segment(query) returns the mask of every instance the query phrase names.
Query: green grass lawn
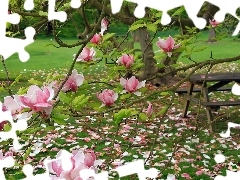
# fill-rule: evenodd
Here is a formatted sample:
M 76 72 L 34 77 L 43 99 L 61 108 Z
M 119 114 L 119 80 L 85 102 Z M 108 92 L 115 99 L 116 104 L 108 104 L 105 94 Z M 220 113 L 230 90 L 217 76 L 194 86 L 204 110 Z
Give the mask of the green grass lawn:
M 39 71 L 39 70 L 46 71 L 63 69 L 67 69 L 70 65 L 73 59 L 73 54 L 77 53 L 79 47 L 71 48 L 56 48 L 53 46 L 45 46 L 50 43 L 50 39 L 45 38 L 43 39 L 39 38 L 33 43 L 26 47 L 26 51 L 30 53 L 31 58 L 27 62 L 23 63 L 19 60 L 17 54 L 12 55 L 11 57 L 6 60 L 6 65 L 11 77 L 16 77 L 20 72 L 24 72 Z M 207 46 L 207 49 L 201 52 L 194 53 L 192 56 L 192 60 L 198 62 L 210 59 L 211 50 L 213 54 L 213 58 L 217 59 L 220 58 L 224 58 L 236 56 L 240 51 L 239 41 L 233 41 L 234 37 L 225 38 L 218 42 L 212 44 L 206 43 L 208 36 L 208 32 L 203 32 L 199 39 L 199 43 L 198 41 L 195 46 L 200 47 Z M 177 33 L 176 31 L 170 31 L 168 32 L 158 33 L 159 38 L 166 37 L 169 35 L 175 36 L 173 35 Z M 63 39 L 64 42 L 69 44 L 76 43 L 78 39 Z M 186 63 L 188 64 L 192 62 L 186 58 L 179 57 L 178 62 Z M 2 72 L 4 66 L 0 66 L 0 78 L 5 77 L 5 73 Z M 155 46 L 157 38 L 153 41 L 154 47 L 154 51 L 160 50 Z M 135 43 L 135 49 L 140 47 L 138 43 Z M 99 64 L 105 64 L 103 62 Z
M 43 157 L 49 156 L 53 157 L 57 153 L 56 148 L 70 150 L 85 147 L 95 150 L 99 159 L 105 159 L 104 165 L 100 168 L 106 171 L 108 166 L 113 168 L 113 164 L 108 161 L 116 159 L 128 162 L 138 159 L 147 159 L 151 148 L 154 154 L 146 165 L 147 168 L 154 167 L 159 170 L 163 170 L 161 175 L 165 180 L 169 173 L 177 175 L 177 179 L 184 179 L 181 174 L 188 173 L 194 179 L 212 179 L 217 174 L 225 174 L 226 169 L 230 168 L 232 162 L 236 164 L 236 168 L 239 168 L 239 129 L 234 131 L 234 136 L 230 138 L 224 139 L 217 134 L 209 135 L 206 124 L 206 113 L 202 108 L 198 117 L 201 127 L 206 126 L 206 128 L 195 133 L 194 119 L 197 117 L 194 115 L 189 118 L 180 118 L 184 98 L 176 96 L 166 116 L 144 121 L 133 117 L 127 119 L 117 127 L 116 123 L 114 122 L 112 113 L 99 114 L 94 116 L 81 116 L 68 119 L 66 126 L 53 126 L 40 129 L 32 143 L 33 148 L 27 160 L 33 165 L 37 165 L 41 161 Z M 51 41 L 48 39 L 39 39 L 25 49 L 31 54 L 31 59 L 25 63 L 20 62 L 16 54 L 6 60 L 6 65 L 10 73 L 10 77 L 16 77 L 19 73 L 23 73 L 24 78 L 29 78 L 33 77 L 40 80 L 50 71 L 64 72 L 70 65 L 73 59 L 73 54 L 77 53 L 78 47 L 72 49 L 62 48 L 56 48 L 52 46 L 45 46 Z M 215 44 L 209 44 L 205 42 L 207 39 L 207 33 L 203 33 L 197 45 L 202 46 L 208 46 L 208 49 L 193 55 L 192 59 L 198 62 L 209 58 L 212 50 L 214 58 L 224 58 L 236 56 L 240 51 L 239 42 L 234 41 L 233 38 L 226 38 Z M 97 80 L 108 75 L 106 69 L 102 68 L 104 63 L 101 63 L 88 70 L 83 71 L 83 75 L 90 80 Z M 224 126 L 221 130 L 226 130 L 226 122 L 235 120 L 239 123 L 239 110 L 236 108 L 222 109 L 219 113 L 223 116 Z M 151 101 L 155 112 L 158 112 L 174 97 L 169 95 L 163 96 L 157 94 L 156 97 L 152 97 Z M 107 87 L 91 84 L 89 89 L 84 90 L 84 94 L 92 96 L 96 98 L 96 92 Z M 214 161 L 214 155 L 220 151 L 228 157 L 225 163 L 221 163 L 221 166 Z M 17 179 L 24 177 L 20 169 L 9 170 L 7 176 L 13 176 Z M 39 153 L 36 149 L 36 142 L 44 142 L 50 138 L 51 140 L 49 145 L 43 144 Z M 147 107 L 146 102 L 140 102 L 133 105 L 132 108 L 139 109 L 143 109 Z M 30 133 L 24 132 L 23 137 L 23 142 L 29 142 L 30 138 Z M 88 107 L 81 109 L 80 113 L 85 113 L 95 111 Z M 222 93 L 212 98 L 224 98 L 230 94 Z M 195 113 L 199 106 L 191 104 L 190 110 Z M 121 180 L 137 179 L 136 174 L 122 179 Z M 20 83 L 13 87 L 16 92 L 20 86 L 28 85 Z M 179 61 L 183 63 L 193 63 L 188 60 L 179 58 Z M 70 43 L 76 42 L 78 40 L 71 39 L 62 41 Z M 6 77 L 1 66 L 0 77 L 2 78 Z M 117 179 L 117 173 L 111 172 L 112 179 Z M 169 34 L 166 32 L 158 34 L 164 38 Z M 36 168 L 35 172 L 42 173 L 42 168 Z M 174 147 L 181 146 L 179 151 L 174 152 Z M 195 175 L 198 170 L 204 171 L 201 175 Z M 173 154 L 173 160 L 167 163 L 171 154 Z M 145 95 L 154 90 L 149 87 L 149 91 L 145 91 Z M 227 68 L 224 67 L 216 69 L 221 71 Z M 125 128 L 126 124 L 130 126 L 130 130 Z M 153 50 L 159 50 L 155 45 Z M 169 33 L 174 36 L 175 31 Z M 82 69 L 78 65 L 76 69 Z M 122 146 L 117 148 L 117 144 Z M 19 153 L 15 155 L 21 157 Z M 35 127 L 30 130 L 34 131 Z M 129 102 L 129 98 L 125 101 Z

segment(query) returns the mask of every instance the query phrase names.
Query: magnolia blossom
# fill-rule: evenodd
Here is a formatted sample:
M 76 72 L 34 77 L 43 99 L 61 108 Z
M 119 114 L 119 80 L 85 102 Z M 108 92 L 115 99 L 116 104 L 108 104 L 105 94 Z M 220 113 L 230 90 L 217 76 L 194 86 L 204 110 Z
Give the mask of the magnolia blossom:
M 101 40 L 102 37 L 101 34 L 95 34 L 90 41 L 91 42 L 95 44 L 99 44 Z
M 145 110 L 148 117 L 150 117 L 151 116 L 153 112 L 153 108 L 152 104 L 148 101 L 147 100 L 148 106 L 149 107 Z
M 108 29 L 109 21 L 105 18 L 103 18 L 101 22 L 101 31 L 100 33 L 103 37 L 104 32 Z
M 104 89 L 101 93 L 97 93 L 97 97 L 101 102 L 102 100 L 103 105 L 102 103 L 101 107 L 104 106 L 110 106 L 115 103 L 113 102 L 116 101 L 118 97 L 118 94 L 116 93 L 112 90 L 105 89 L 105 91 Z
M 96 50 L 95 52 L 94 48 L 90 48 L 92 49 L 85 47 L 84 47 L 82 51 L 78 57 L 76 61 L 79 62 L 88 62 L 95 59 L 94 57 L 96 54 Z M 75 57 L 76 55 L 77 54 L 72 55 Z
M 9 151 L 5 153 L 5 156 L 2 152 L 2 150 L 0 150 L 0 160 L 3 160 L 8 157 L 13 157 L 13 153 Z
M 116 62 L 119 64 L 121 64 L 125 66 L 126 68 L 130 68 L 134 61 L 134 57 L 131 55 L 130 55 L 125 54 L 121 56 Z
M 214 19 L 211 20 L 209 20 L 210 23 L 212 27 L 215 27 L 221 23 L 218 22 Z
M 15 95 L 12 97 L 10 96 L 4 97 L 3 110 L 9 110 L 11 113 L 14 119 L 15 119 L 15 117 L 18 113 L 22 111 L 24 107 L 23 107 L 21 102 L 19 96 Z
M 156 45 L 160 48 L 165 52 L 167 53 L 170 58 L 172 54 L 172 52 L 173 50 L 179 48 L 180 44 L 175 45 L 175 43 L 174 39 L 170 36 L 165 40 L 160 38 L 159 39 L 156 43 Z
M 68 80 L 67 80 L 62 89 L 63 93 L 64 92 L 71 90 L 75 92 L 77 91 L 78 87 L 78 86 L 82 85 L 84 80 L 84 76 L 82 74 L 78 74 L 77 70 L 74 69 L 72 72 L 71 76 L 69 76 Z
M 67 171 L 63 169 L 62 161 L 60 160 L 55 161 L 49 164 L 48 167 L 50 173 L 55 175 L 55 177 L 51 177 L 52 180 L 58 179 L 73 180 L 83 180 L 80 176 L 79 172 L 84 169 L 93 169 L 97 174 L 97 166 L 102 164 L 102 161 L 100 160 L 96 160 L 96 156 L 93 151 L 85 152 L 81 150 L 74 150 L 72 153 L 71 161 L 72 163 L 72 167 Z M 61 153 L 61 152 L 62 151 L 58 152 Z
M 141 92 L 138 92 L 137 90 L 143 87 L 145 87 L 145 84 L 146 80 L 145 80 L 141 82 L 137 81 L 139 80 L 134 77 L 136 76 L 133 76 L 129 79 L 125 79 L 121 77 L 120 82 L 120 84 L 126 89 L 121 92 L 124 93 L 128 92 L 133 93 L 138 96 L 141 96 Z
M 19 96 L 20 98 L 21 103 L 26 107 L 31 108 L 33 111 L 38 112 L 45 112 L 47 116 L 48 115 L 51 113 L 53 107 L 52 106 L 54 102 L 52 99 L 53 99 L 54 95 L 54 91 L 52 88 L 48 87 L 43 87 L 43 89 L 42 89 L 35 85 L 33 85 L 29 87 L 29 88 L 26 95 L 22 96 Z
M 24 108 L 24 106 L 21 101 L 19 96 L 17 95 L 13 95 L 13 97 L 9 96 L 8 96 L 4 98 L 4 102 L 2 107 L 2 111 L 10 111 L 12 115 L 13 119 L 17 120 L 23 119 L 27 119 L 31 118 L 32 112 L 22 112 Z M 4 121 L 0 123 L 0 129 L 3 130 L 3 126 L 8 123 L 6 122 L 8 121 Z

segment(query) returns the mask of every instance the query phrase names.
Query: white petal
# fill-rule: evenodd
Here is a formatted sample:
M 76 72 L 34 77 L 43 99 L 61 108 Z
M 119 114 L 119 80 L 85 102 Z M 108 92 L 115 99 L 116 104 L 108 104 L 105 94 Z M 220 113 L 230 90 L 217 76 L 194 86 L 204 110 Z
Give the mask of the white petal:
M 136 94 L 134 95 L 141 96 L 141 92 L 137 91 L 133 93 Z
M 123 94 L 127 92 L 128 91 L 124 90 L 119 94 Z
M 126 84 L 126 78 L 125 80 L 122 76 L 120 79 L 120 84 L 123 86 L 127 85 Z
M 144 87 L 145 87 L 145 84 L 146 80 L 142 81 L 138 84 L 137 89 Z

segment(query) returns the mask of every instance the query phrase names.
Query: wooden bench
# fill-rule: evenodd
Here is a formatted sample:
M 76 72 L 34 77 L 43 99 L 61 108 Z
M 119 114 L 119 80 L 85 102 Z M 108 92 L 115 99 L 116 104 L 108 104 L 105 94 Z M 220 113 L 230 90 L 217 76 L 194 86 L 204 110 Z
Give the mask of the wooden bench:
M 210 92 L 221 91 L 231 91 L 231 87 L 227 86 L 226 85 L 233 81 L 240 83 L 240 73 L 211 73 L 213 74 L 208 74 L 205 78 L 205 74 L 195 74 L 191 76 L 189 80 L 190 84 L 187 90 L 185 89 L 179 89 L 175 92 L 178 93 L 185 93 L 187 97 L 186 98 L 185 105 L 184 103 L 183 117 L 187 117 L 187 112 L 189 107 L 190 101 L 193 101 L 198 103 L 204 106 L 206 109 L 208 121 L 210 132 L 213 132 L 213 125 L 212 127 L 213 116 L 212 111 L 216 111 L 217 110 L 222 106 L 238 106 L 240 105 L 240 101 L 239 100 L 235 101 L 225 101 L 211 102 L 210 99 L 209 94 Z M 197 92 L 201 92 L 202 89 L 203 99 L 203 101 L 192 98 L 192 93 Z M 194 88 L 195 85 L 198 85 L 203 88 Z M 208 84 L 211 83 L 216 83 L 212 85 Z
M 188 92 L 188 89 L 182 88 L 178 88 L 175 92 L 179 94 L 180 96 L 180 94 L 184 94 Z M 231 91 L 232 87 L 221 87 L 215 90 L 216 91 Z M 201 88 L 193 88 L 193 91 L 191 92 L 201 92 Z

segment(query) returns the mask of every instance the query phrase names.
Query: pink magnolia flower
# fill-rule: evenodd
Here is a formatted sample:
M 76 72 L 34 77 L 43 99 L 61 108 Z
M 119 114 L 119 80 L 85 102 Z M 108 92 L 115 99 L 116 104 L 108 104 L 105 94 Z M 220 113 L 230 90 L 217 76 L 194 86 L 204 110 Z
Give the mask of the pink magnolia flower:
M 54 95 L 54 90 L 51 88 L 47 87 L 43 87 L 43 89 L 42 89 L 35 85 L 33 85 L 29 87 L 27 94 L 23 96 L 19 96 L 21 103 L 26 107 L 28 107 L 32 109 L 33 111 L 38 112 L 45 112 L 47 116 L 48 115 L 50 114 L 52 110 L 52 106 L 54 102 L 52 99 L 53 99 Z
M 101 40 L 102 37 L 101 34 L 95 34 L 90 41 L 91 42 L 95 44 L 99 44 Z
M 203 172 L 203 171 L 200 170 L 196 172 L 197 177 L 198 176 L 204 173 Z
M 85 152 L 81 150 L 74 150 L 72 153 L 72 155 L 71 160 L 72 164 L 71 168 L 68 169 L 71 169 L 67 171 L 63 169 L 62 162 L 61 160 L 58 160 L 51 163 L 48 166 L 50 173 L 54 174 L 56 176 L 51 178 L 53 179 L 60 179 L 58 178 L 69 180 L 84 180 L 80 177 L 79 173 L 81 170 L 86 169 L 93 169 L 97 174 L 97 166 L 102 164 L 102 161 L 100 160 L 96 160 L 96 156 L 93 151 L 87 152 Z M 62 150 L 58 153 L 57 157 L 58 157 Z
M 148 117 L 150 117 L 151 116 L 153 112 L 153 108 L 152 104 L 148 101 L 147 100 L 148 106 L 149 107 L 145 110 Z
M 31 118 L 32 112 L 22 112 L 24 108 L 24 106 L 21 101 L 19 96 L 17 95 L 12 96 L 14 97 L 8 96 L 4 98 L 4 102 L 2 108 L 3 111 L 10 111 L 14 120 L 19 119 L 17 120 L 23 119 L 27 119 Z M 6 121 L 2 121 L 4 122 L 0 123 L 0 129 L 3 130 L 3 126 L 8 123 Z
M 71 90 L 75 92 L 77 91 L 78 87 L 78 86 L 82 85 L 84 80 L 84 76 L 82 74 L 78 74 L 77 70 L 75 68 L 72 72 L 71 76 L 69 76 L 68 80 L 67 80 L 62 89 L 63 93 L 64 92 Z
M 103 18 L 101 22 L 101 31 L 100 33 L 103 37 L 104 32 L 108 29 L 109 21 L 105 18 Z
M 14 119 L 15 119 L 16 115 L 22 111 L 24 107 L 23 107 L 21 102 L 19 96 L 15 95 L 12 97 L 10 96 L 4 97 L 3 109 L 6 111 L 8 110 L 12 112 L 11 113 Z
M 114 104 L 114 101 L 116 101 L 118 97 L 118 94 L 116 93 L 112 90 L 105 89 L 105 91 L 104 89 L 101 93 L 97 93 L 97 97 L 101 102 L 102 100 L 103 105 L 102 103 L 101 107 L 104 106 L 110 106 Z
M 179 48 L 180 44 L 175 45 L 175 42 L 173 38 L 169 35 L 169 36 L 166 40 L 159 38 L 159 39 L 156 43 L 156 45 L 160 48 L 165 52 L 167 53 L 170 58 L 172 54 L 172 52 L 173 50 Z
M 184 172 L 181 176 L 187 179 L 190 179 L 191 177 L 189 174 L 185 173 Z
M 141 92 L 138 92 L 137 90 L 143 87 L 145 87 L 145 84 L 146 80 L 145 80 L 141 82 L 138 81 L 135 77 L 136 76 L 133 76 L 129 79 L 125 79 L 121 77 L 120 82 L 120 84 L 126 89 L 121 92 L 124 93 L 128 92 L 133 93 L 138 96 L 141 96 Z
M 5 156 L 2 152 L 2 150 L 0 150 L 0 160 L 3 160 L 8 157 L 13 157 L 13 153 L 9 151 L 5 153 Z
M 125 55 L 123 55 L 116 61 L 118 64 L 122 64 L 123 65 L 127 68 L 130 68 L 132 65 L 134 61 L 134 57 L 131 55 L 123 54 Z
M 82 51 L 78 57 L 76 61 L 79 62 L 88 62 L 92 60 L 95 60 L 94 56 L 96 55 L 96 50 L 95 52 L 94 48 L 90 48 L 92 49 L 85 47 L 84 47 Z M 77 54 L 72 55 L 75 57 L 76 55 Z
M 212 27 L 215 27 L 221 23 L 218 22 L 214 19 L 211 20 L 209 20 L 210 23 Z

